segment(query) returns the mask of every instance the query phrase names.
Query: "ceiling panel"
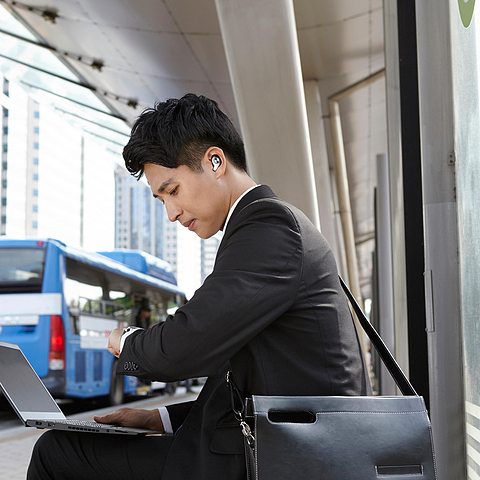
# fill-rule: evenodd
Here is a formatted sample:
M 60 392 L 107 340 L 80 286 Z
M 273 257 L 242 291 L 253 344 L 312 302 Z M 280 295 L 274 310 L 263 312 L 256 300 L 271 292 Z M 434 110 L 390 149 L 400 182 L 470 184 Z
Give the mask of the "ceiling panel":
M 181 30 L 186 33 L 200 33 L 212 35 L 220 35 L 220 28 L 215 4 L 215 0 L 200 0 L 192 2 L 192 0 L 162 0 L 162 3 L 166 5 Z
M 301 55 L 302 67 L 305 79 L 322 79 L 326 77 L 336 76 L 348 73 L 356 72 L 364 68 L 366 64 L 378 63 L 383 61 L 383 34 L 371 26 L 372 22 L 381 20 L 381 12 L 354 18 L 349 21 L 316 28 L 298 30 L 298 37 Z
M 204 36 L 187 34 L 186 38 L 194 51 L 197 58 L 204 69 L 209 79 L 215 82 L 230 83 L 230 79 L 227 62 L 221 36 L 219 35 Z
M 205 80 L 205 75 L 183 36 L 174 34 L 154 34 L 147 32 L 134 31 L 129 33 L 128 42 L 124 41 L 122 32 L 112 30 L 109 34 L 110 41 L 117 46 L 121 55 L 130 66 L 140 73 L 161 75 L 176 79 Z
M 160 1 L 142 0 L 116 0 L 112 1 L 86 0 L 76 0 L 71 2 L 77 5 L 82 12 L 82 18 L 96 23 L 100 26 L 105 25 L 109 25 L 125 32 L 135 29 L 158 32 L 177 32 L 178 30 L 164 2 Z

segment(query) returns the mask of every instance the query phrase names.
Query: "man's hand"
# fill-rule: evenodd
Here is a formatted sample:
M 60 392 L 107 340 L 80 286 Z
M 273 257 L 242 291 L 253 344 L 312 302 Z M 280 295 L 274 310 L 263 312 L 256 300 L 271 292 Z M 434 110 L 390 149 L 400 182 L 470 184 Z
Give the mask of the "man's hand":
M 151 410 L 127 408 L 123 407 L 105 416 L 94 416 L 94 420 L 99 423 L 116 425 L 128 427 L 149 429 L 164 432 L 164 428 L 159 411 L 156 409 Z
M 120 354 L 120 341 L 123 331 L 123 329 L 117 328 L 112 331 L 109 337 L 108 342 L 108 351 L 118 358 Z

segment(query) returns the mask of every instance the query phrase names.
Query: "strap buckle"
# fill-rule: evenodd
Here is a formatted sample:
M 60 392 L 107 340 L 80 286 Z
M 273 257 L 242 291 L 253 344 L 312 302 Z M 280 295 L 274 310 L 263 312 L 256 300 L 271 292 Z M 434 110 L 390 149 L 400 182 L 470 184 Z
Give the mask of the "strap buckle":
M 232 409 L 236 420 L 240 422 L 244 420 L 244 415 L 243 417 L 245 407 L 243 399 L 241 394 L 236 384 L 231 371 L 227 371 L 226 378 L 227 385 L 230 391 Z
M 236 384 L 231 371 L 228 371 L 226 375 L 226 382 L 231 394 L 231 399 L 232 409 L 236 419 L 240 424 L 241 429 L 242 427 L 242 432 L 249 446 L 254 450 L 255 444 L 255 438 L 252 432 L 250 426 L 246 422 L 244 416 L 245 405 L 240 392 Z
M 255 438 L 253 434 L 249 425 L 243 420 L 240 423 L 241 429 L 242 427 L 242 432 L 245 437 L 248 444 L 253 450 L 255 446 Z

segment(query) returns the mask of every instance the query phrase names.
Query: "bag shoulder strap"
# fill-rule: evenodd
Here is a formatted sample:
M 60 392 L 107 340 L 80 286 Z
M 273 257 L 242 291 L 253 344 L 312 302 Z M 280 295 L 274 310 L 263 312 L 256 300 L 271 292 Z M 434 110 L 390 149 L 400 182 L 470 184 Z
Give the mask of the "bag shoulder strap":
M 362 327 L 375 347 L 380 357 L 396 383 L 403 395 L 417 395 L 415 390 L 389 350 L 380 336 L 368 320 L 342 278 L 339 276 L 340 282 L 344 291 L 352 306 Z

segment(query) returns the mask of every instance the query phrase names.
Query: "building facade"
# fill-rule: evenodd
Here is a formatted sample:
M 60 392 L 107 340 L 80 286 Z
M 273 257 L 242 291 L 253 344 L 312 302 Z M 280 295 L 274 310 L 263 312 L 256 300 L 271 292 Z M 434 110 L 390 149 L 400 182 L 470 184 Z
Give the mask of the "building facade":
M 13 82 L 0 75 L 0 82 L 3 86 L 0 101 L 2 121 L 1 199 L 0 234 L 12 237 L 52 237 L 74 246 L 81 246 L 89 250 L 104 250 L 114 248 L 115 191 L 114 186 L 114 166 L 119 158 L 108 150 L 106 143 L 75 127 L 51 107 L 41 104 L 18 84 Z

